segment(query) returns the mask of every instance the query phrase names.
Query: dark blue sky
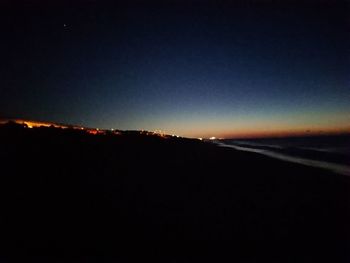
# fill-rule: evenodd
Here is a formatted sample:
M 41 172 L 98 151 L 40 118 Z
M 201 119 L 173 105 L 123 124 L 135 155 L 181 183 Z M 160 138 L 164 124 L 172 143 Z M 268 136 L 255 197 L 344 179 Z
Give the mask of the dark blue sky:
M 5 117 L 16 117 L 76 124 L 104 128 L 163 130 L 186 136 L 212 136 L 223 137 L 284 132 L 295 132 L 309 130 L 317 132 L 349 128 L 350 119 L 349 36 L 349 5 L 344 1 L 282 1 L 244 1 L 240 3 L 231 1 L 137 1 L 118 4 L 96 1 L 61 2 L 57 4 L 35 1 L 28 1 L 14 4 L 9 1 L 1 4 L 1 46 L 0 113 Z

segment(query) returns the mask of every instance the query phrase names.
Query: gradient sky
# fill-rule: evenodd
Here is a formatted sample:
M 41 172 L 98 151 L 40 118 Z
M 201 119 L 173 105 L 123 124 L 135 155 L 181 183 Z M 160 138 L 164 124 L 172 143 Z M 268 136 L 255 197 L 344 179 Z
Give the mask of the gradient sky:
M 319 132 L 350 130 L 350 43 L 349 2 L 343 1 L 226 1 L 166 1 L 125 1 L 119 4 L 97 1 L 32 1 L 17 2 L 4 0 L 0 5 L 1 38 L 0 97 L 0 113 L 2 117 L 21 118 L 75 124 L 91 127 L 129 129 L 163 130 L 168 133 L 192 137 L 222 137 L 274 135 L 308 131 Z

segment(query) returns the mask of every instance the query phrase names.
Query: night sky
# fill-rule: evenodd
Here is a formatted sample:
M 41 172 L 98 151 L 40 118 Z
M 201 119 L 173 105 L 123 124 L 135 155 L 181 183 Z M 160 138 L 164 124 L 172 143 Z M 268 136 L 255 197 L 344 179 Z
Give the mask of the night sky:
M 127 1 L 116 3 L 97 1 L 0 1 L 1 38 L 0 99 L 0 117 L 21 118 L 81 125 L 89 127 L 127 129 L 163 130 L 168 133 L 191 137 L 229 137 L 289 134 L 300 132 L 322 132 L 350 130 L 350 43 L 349 2 L 339 1 L 232 1 Z

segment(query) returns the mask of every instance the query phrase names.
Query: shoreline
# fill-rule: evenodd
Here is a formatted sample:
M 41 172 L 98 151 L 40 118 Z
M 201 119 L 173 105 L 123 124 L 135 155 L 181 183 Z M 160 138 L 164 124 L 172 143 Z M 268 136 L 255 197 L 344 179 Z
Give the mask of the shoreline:
M 292 163 L 301 164 L 306 166 L 324 169 L 341 175 L 350 176 L 350 166 L 344 165 L 323 161 L 314 160 L 310 159 L 292 156 L 275 152 L 269 150 L 261 149 L 257 149 L 239 146 L 227 144 L 220 142 L 213 142 L 220 147 L 232 148 L 239 151 L 251 152 L 256 153 L 276 159 Z

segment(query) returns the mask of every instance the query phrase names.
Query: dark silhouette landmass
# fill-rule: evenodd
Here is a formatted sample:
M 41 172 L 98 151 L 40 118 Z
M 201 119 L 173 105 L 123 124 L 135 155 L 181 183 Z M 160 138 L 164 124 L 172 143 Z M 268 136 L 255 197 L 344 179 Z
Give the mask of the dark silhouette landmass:
M 33 260 L 40 262 L 349 262 L 350 178 L 322 170 L 276 160 L 253 153 L 241 152 L 197 140 L 131 132 L 89 134 L 81 130 L 46 127 L 32 129 L 15 123 L 0 125 L 0 147 L 1 169 L 0 183 L 1 203 L 0 220 L 1 262 L 13 262 L 19 259 Z

